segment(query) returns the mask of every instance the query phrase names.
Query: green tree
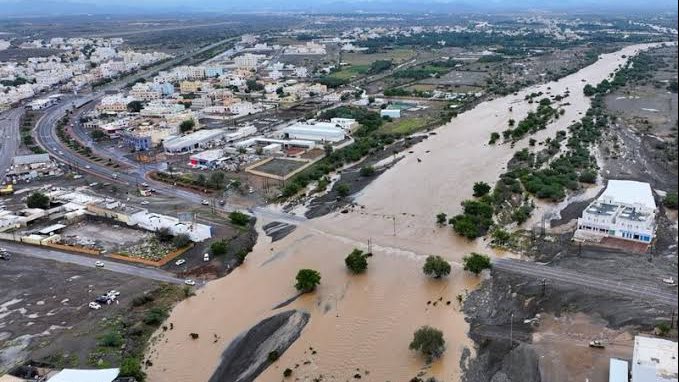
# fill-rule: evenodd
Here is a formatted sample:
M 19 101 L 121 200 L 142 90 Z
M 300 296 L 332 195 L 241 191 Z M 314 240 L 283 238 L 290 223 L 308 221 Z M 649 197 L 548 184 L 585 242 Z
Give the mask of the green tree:
M 120 377 L 134 377 L 138 381 L 144 381 L 147 375 L 142 371 L 141 364 L 140 360 L 136 357 L 127 357 L 122 360 L 120 367 Z
M 223 187 L 224 182 L 226 178 L 226 177 L 224 173 L 220 171 L 215 171 L 210 174 L 208 182 L 213 188 L 219 188 Z
M 485 269 L 491 269 L 491 262 L 488 256 L 472 252 L 471 254 L 463 258 L 463 269 L 469 271 L 477 275 L 481 273 Z
M 228 247 L 226 243 L 222 240 L 218 241 L 216 241 L 212 243 L 210 247 L 210 251 L 213 256 L 220 256 L 226 254 Z
M 143 104 L 141 101 L 135 100 L 136 101 L 132 101 L 127 104 L 127 109 L 129 112 L 133 112 L 137 113 L 140 112 L 143 108 Z
M 299 291 L 303 293 L 307 293 L 313 291 L 317 286 L 320 283 L 321 277 L 320 273 L 314 270 L 310 269 L 302 269 L 298 271 L 296 278 L 295 288 Z
M 358 249 L 354 249 L 345 259 L 345 263 L 347 267 L 352 273 L 357 274 L 365 272 L 367 268 L 368 264 L 367 259 L 365 255 L 362 251 Z
M 242 213 L 238 211 L 234 211 L 228 214 L 231 223 L 241 226 L 245 226 L 250 220 L 250 216 L 246 214 Z
M 437 214 L 436 217 L 437 224 L 442 225 L 444 225 L 445 224 L 447 220 L 447 216 L 444 212 Z
M 427 362 L 431 362 L 432 360 L 441 356 L 445 350 L 445 342 L 442 331 L 428 326 L 424 326 L 415 331 L 413 339 L 409 346 L 409 349 L 421 352 L 427 359 Z
M 96 129 L 90 133 L 91 138 L 97 141 L 104 138 L 105 137 L 105 133 L 102 130 Z
M 490 137 L 489 144 L 495 144 L 500 137 L 500 134 L 496 132 L 492 132 Z
M 191 242 L 189 235 L 183 233 L 176 235 L 173 239 L 173 245 L 177 248 L 183 248 L 190 244 Z
M 50 205 L 50 201 L 48 196 L 40 192 L 33 192 L 27 199 L 26 203 L 28 208 L 36 208 L 47 209 Z
M 180 127 L 180 131 L 183 133 L 190 131 L 195 127 L 195 122 L 193 119 L 189 119 L 182 122 L 181 123 L 179 127 Z
M 663 200 L 663 203 L 665 207 L 672 209 L 677 209 L 679 203 L 678 198 L 678 193 L 676 192 L 668 192 Z
M 476 182 L 473 186 L 473 195 L 476 197 L 480 197 L 485 195 L 489 193 L 491 189 L 491 186 L 484 182 Z
M 432 256 L 428 256 L 423 267 L 423 272 L 430 277 L 439 278 L 446 276 L 450 273 L 451 267 L 449 263 L 444 259 L 440 256 L 430 255 Z

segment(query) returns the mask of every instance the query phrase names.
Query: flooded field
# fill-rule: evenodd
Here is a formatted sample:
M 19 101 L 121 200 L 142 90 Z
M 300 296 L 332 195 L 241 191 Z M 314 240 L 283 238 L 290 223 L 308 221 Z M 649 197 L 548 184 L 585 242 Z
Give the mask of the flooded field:
M 299 380 L 312 380 L 323 374 L 323 380 L 345 381 L 357 374 L 370 381 L 406 381 L 420 373 L 447 381 L 459 380 L 462 349 L 470 344 L 466 334 L 468 329 L 456 297 L 475 287 L 479 280 L 463 272 L 459 264 L 462 257 L 472 251 L 488 252 L 484 245 L 459 238 L 448 228 L 435 226 L 435 215 L 441 211 L 453 215 L 461 211 L 460 202 L 471 197 L 473 182 L 484 181 L 493 185 L 515 151 L 527 145 L 527 139 L 513 148 L 508 145 L 488 146 L 490 132 L 505 130 L 509 118 L 520 120 L 534 107 L 523 100 L 526 94 L 539 91 L 559 95 L 570 89 L 564 116 L 533 137 L 541 141 L 576 120 L 588 109 L 589 101 L 581 91 L 586 83 L 597 83 L 604 79 L 638 49 L 649 45 L 627 47 L 615 53 L 604 55 L 597 63 L 559 81 L 527 89 L 517 94 L 485 102 L 436 130 L 437 134 L 412 148 L 413 152 L 387 171 L 355 197 L 359 206 L 348 213 L 331 215 L 303 223 L 289 236 L 272 244 L 266 235 L 260 234 L 258 243 L 244 264 L 227 277 L 213 281 L 174 309 L 168 321 L 175 329 L 158 333 L 148 353 L 153 365 L 147 370 L 150 381 L 206 381 L 220 362 L 220 356 L 231 340 L 260 321 L 282 310 L 299 309 L 309 311 L 311 317 L 300 338 L 270 367 L 259 377 L 257 381 L 280 381 L 284 369 L 290 367 Z M 442 329 L 448 347 L 442 359 L 425 369 L 425 360 L 407 349 L 413 332 L 424 324 Z M 314 293 L 302 296 L 283 309 L 272 308 L 296 295 L 293 285 L 296 272 L 302 268 L 314 268 L 322 274 L 321 287 Z M 373 244 L 367 274 L 357 276 L 347 274 L 343 258 L 355 247 L 364 248 L 369 238 Z M 449 278 L 439 281 L 427 279 L 420 270 L 427 254 L 441 255 L 455 264 Z M 198 333 L 201 339 L 191 340 L 189 333 Z M 258 226 L 270 221 L 261 216 Z

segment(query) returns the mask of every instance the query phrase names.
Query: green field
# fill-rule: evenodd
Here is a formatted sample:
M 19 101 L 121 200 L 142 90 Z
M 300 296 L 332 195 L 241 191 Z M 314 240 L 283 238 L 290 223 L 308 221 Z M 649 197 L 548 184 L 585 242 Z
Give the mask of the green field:
M 395 49 L 389 51 L 371 54 L 363 53 L 342 53 L 342 61 L 356 66 L 363 65 L 369 66 L 373 62 L 379 60 L 391 60 L 396 64 L 404 62 L 414 57 L 416 51 L 409 49 Z
M 370 65 L 354 65 L 342 67 L 342 69 L 336 72 L 334 72 L 328 75 L 329 77 L 338 78 L 336 79 L 346 80 L 350 79 L 355 76 L 363 75 L 363 74 L 367 73 L 370 68 Z
M 408 135 L 416 132 L 425 128 L 428 124 L 432 122 L 432 119 L 425 117 L 413 117 L 415 118 L 397 119 L 390 122 L 387 122 L 382 125 L 379 130 L 382 133 L 389 134 L 393 134 Z

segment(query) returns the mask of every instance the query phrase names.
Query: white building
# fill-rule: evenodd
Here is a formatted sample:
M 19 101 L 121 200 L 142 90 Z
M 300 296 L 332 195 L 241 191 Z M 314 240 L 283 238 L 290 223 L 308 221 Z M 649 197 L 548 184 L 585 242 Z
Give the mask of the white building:
M 623 180 L 609 180 L 605 191 L 583 211 L 582 217 L 578 219 L 578 228 L 575 235 L 576 239 L 600 239 L 604 237 L 612 237 L 644 243 L 649 243 L 654 239 L 656 226 L 655 221 L 655 214 L 657 209 L 651 188 L 648 183 Z
M 239 68 L 244 69 L 251 69 L 256 68 L 258 61 L 260 56 L 248 53 L 237 57 L 234 60 L 235 65 Z
M 635 338 L 632 365 L 632 382 L 677 382 L 679 379 L 679 373 L 677 360 L 678 354 L 678 346 L 677 342 L 656 338 L 637 336 Z
M 335 124 L 326 122 L 314 122 L 310 123 L 297 123 L 283 129 L 281 130 L 287 138 L 292 139 L 317 141 L 326 142 L 338 142 L 344 140 L 346 135 L 345 131 L 341 127 L 337 127 Z

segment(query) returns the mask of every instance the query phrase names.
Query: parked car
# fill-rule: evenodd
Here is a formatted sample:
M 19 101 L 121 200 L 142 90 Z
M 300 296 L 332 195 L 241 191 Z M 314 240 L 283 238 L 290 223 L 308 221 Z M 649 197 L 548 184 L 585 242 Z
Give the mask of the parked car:
M 0 260 L 3 260 L 8 261 L 11 259 L 11 255 L 6 249 L 2 248 L 0 248 Z
M 110 296 L 114 296 L 116 297 L 120 295 L 120 292 L 116 290 L 108 290 L 106 294 Z
M 101 305 L 95 302 L 90 302 L 88 305 L 88 307 L 92 309 L 97 310 L 101 308 Z
M 197 283 L 194 280 L 190 279 L 186 279 L 184 282 L 185 284 L 191 286 L 193 286 Z
M 95 267 L 101 268 L 105 266 L 105 264 L 101 261 L 96 261 L 95 263 Z
M 179 266 L 183 265 L 186 261 L 185 259 L 180 259 L 175 262 L 175 265 Z
M 149 203 L 149 202 L 145 200 L 140 203 L 142 205 L 148 205 Z
M 112 300 L 109 296 L 103 295 L 95 298 L 95 302 L 101 304 L 111 304 Z
M 589 342 L 589 347 L 598 348 L 603 348 L 606 346 L 599 340 L 593 340 Z
M 203 257 L 203 261 L 206 262 L 208 262 L 210 260 L 209 255 L 208 253 L 205 253 Z
M 225 200 L 220 200 L 219 203 L 220 206 L 224 206 L 225 204 Z
M 206 206 L 210 204 L 208 200 L 202 200 L 201 203 L 202 205 L 206 205 Z

